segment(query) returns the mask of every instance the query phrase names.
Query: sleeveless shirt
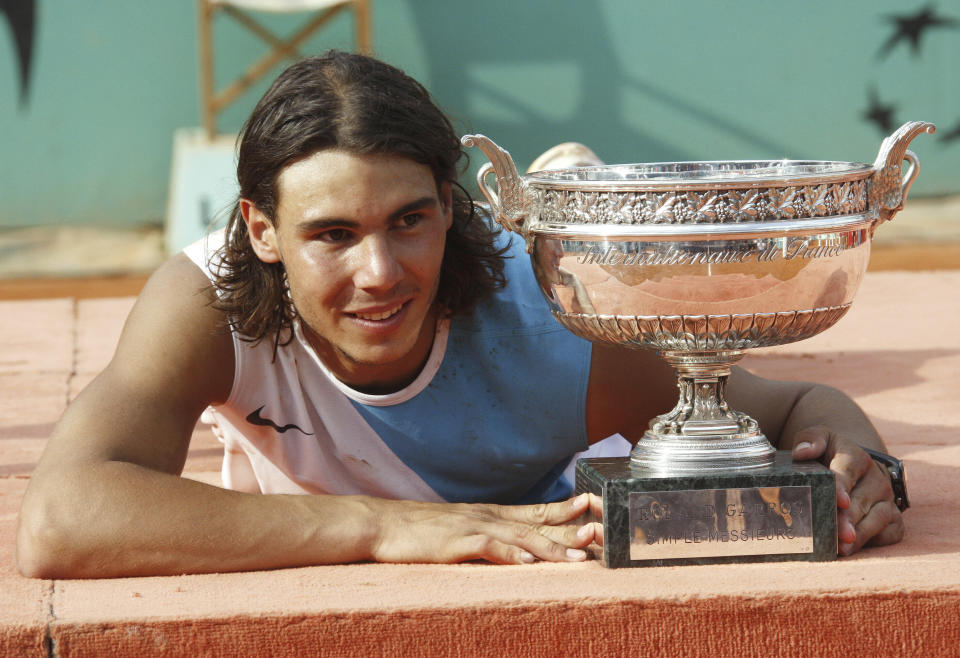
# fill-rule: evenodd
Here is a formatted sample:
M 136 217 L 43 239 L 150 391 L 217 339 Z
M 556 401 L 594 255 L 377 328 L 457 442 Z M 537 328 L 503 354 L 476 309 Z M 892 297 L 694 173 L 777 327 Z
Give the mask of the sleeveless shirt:
M 228 400 L 205 411 L 204 417 L 224 445 L 223 484 L 228 488 L 269 493 L 363 494 L 389 498 L 457 502 L 531 503 L 561 500 L 571 495 L 571 458 L 587 448 L 585 408 L 591 349 L 590 343 L 571 334 L 554 320 L 537 284 L 521 240 L 503 233 L 498 239 L 511 241 L 505 268 L 507 286 L 481 302 L 469 316 L 439 320 L 428 361 L 419 376 L 404 389 L 385 395 L 369 395 L 350 388 L 331 374 L 305 336 L 298 319 L 294 321 L 293 341 L 274 350 L 274 341 L 267 339 L 253 345 L 234 332 L 235 375 Z M 217 251 L 224 241 L 220 230 L 183 250 L 212 280 L 220 264 Z M 621 454 L 626 442 L 619 438 Z

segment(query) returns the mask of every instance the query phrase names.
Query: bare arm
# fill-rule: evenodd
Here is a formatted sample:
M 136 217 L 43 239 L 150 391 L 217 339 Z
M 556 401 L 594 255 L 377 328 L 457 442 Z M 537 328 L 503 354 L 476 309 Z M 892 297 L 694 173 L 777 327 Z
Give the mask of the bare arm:
M 511 562 L 584 559 L 580 548 L 594 540 L 591 525 L 578 536 L 576 527 L 566 524 L 586 511 L 588 498 L 549 505 L 509 508 L 492 505 L 452 505 L 391 501 L 359 496 L 308 496 L 260 495 L 229 491 L 180 477 L 192 431 L 204 407 L 228 397 L 233 377 L 233 345 L 210 302 L 212 292 L 202 272 L 181 255 L 162 267 L 149 282 L 131 314 L 111 363 L 69 407 L 52 435 L 24 497 L 18 525 L 17 560 L 24 575 L 49 578 L 101 577 L 246 570 L 363 560 L 450 562 L 471 559 Z

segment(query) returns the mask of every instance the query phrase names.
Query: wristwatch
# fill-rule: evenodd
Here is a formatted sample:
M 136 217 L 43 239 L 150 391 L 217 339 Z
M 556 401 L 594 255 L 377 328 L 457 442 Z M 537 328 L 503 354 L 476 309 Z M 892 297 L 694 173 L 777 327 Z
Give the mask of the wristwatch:
M 907 495 L 903 462 L 899 459 L 890 455 L 874 450 L 867 448 L 862 449 L 888 473 L 893 491 L 895 503 L 901 512 L 905 510 L 909 507 L 909 501 Z

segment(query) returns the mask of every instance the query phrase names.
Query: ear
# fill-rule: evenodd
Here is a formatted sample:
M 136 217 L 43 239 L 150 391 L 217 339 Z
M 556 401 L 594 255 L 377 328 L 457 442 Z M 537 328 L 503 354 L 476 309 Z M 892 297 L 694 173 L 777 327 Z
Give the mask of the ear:
M 277 240 L 276 230 L 274 224 L 265 214 L 260 211 L 252 201 L 241 198 L 239 204 L 241 213 L 247 228 L 252 248 L 259 259 L 266 263 L 275 263 L 281 261 Z
M 452 185 L 450 182 L 446 182 L 441 185 L 439 191 L 439 198 L 446 225 L 446 230 L 451 229 L 453 218 L 453 202 Z

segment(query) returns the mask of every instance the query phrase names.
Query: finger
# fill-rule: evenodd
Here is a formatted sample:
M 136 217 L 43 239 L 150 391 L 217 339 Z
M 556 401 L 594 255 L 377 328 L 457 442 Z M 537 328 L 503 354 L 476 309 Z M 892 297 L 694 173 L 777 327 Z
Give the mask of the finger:
M 862 450 L 850 451 L 841 448 L 830 461 L 828 465 L 843 485 L 846 492 L 851 493 L 863 476 L 871 469 L 873 462 Z
M 524 550 L 542 560 L 555 561 L 583 561 L 587 556 L 583 548 L 594 541 L 593 524 L 572 524 L 568 523 L 583 516 L 590 506 L 590 494 L 582 494 L 574 498 L 555 503 L 520 506 L 506 506 L 490 505 L 482 507 L 486 516 L 482 534 L 498 542 Z M 511 553 L 507 559 L 513 562 L 517 554 Z M 486 550 L 486 546 L 481 542 L 480 548 Z M 588 528 L 580 533 L 584 526 Z
M 884 530 L 886 523 L 891 523 L 895 521 L 902 524 L 900 512 L 896 507 L 889 477 L 879 466 L 874 463 L 872 468 L 863 476 L 852 493 L 849 512 L 851 520 L 857 528 L 858 542 L 862 545 Z M 883 525 L 877 526 L 881 521 Z
M 596 519 L 602 521 L 603 517 L 603 512 L 602 497 L 591 493 L 589 496 L 589 509 Z
M 792 454 L 794 461 L 809 461 L 818 459 L 824 454 L 829 440 L 830 432 L 827 428 L 820 426 L 815 426 L 800 431 L 795 434 L 793 438 Z
M 797 432 L 794 438 L 792 456 L 794 461 L 808 461 L 819 460 L 826 465 L 830 465 L 837 452 L 837 439 L 835 433 L 823 426 L 814 426 Z M 849 507 L 850 501 L 849 493 L 852 485 L 848 478 L 835 477 L 835 492 L 838 509 L 845 509 Z
M 501 506 L 492 505 L 488 507 L 496 517 L 521 523 L 540 525 L 556 525 L 568 523 L 582 516 L 589 508 L 591 494 L 585 493 L 568 500 L 554 503 L 542 503 L 533 505 Z
M 602 545 L 602 532 L 603 528 L 602 523 L 593 522 L 589 522 L 578 528 L 577 533 L 578 540 L 577 547 L 582 547 L 587 546 L 592 543 L 597 543 Z
M 837 489 L 838 507 L 849 508 L 854 490 L 862 478 L 875 467 L 875 462 L 854 442 L 837 438 L 832 436 L 827 449 L 824 454 L 825 462 L 834 473 Z M 865 509 L 856 517 L 855 522 L 865 513 Z
M 843 553 L 843 545 L 851 545 L 855 543 L 857 538 L 855 525 L 851 520 L 849 515 L 846 510 L 839 510 L 837 517 L 837 527 L 838 543 L 840 546 L 840 552 Z
M 849 508 L 850 517 L 854 525 L 858 525 L 863 518 L 869 513 L 878 502 L 885 501 L 893 502 L 893 493 L 889 478 L 871 458 L 870 466 L 857 483 L 851 493 Z
M 878 532 L 865 542 L 865 545 L 878 546 L 893 544 L 902 540 L 905 532 L 905 528 L 901 511 L 893 504 L 888 508 L 893 519 Z M 872 517 L 868 515 L 865 520 Z
M 557 526 L 516 523 L 504 524 L 500 523 L 491 528 L 490 535 L 497 540 L 520 548 L 527 551 L 542 560 L 558 562 L 586 560 L 587 555 L 583 548 L 593 540 L 588 533 L 585 539 L 578 536 L 578 526 Z
M 577 537 L 577 527 L 565 527 L 565 534 L 553 526 L 537 526 L 500 520 L 482 523 L 477 531 L 454 538 L 444 544 L 441 552 L 435 561 L 448 563 L 475 560 L 483 560 L 500 564 L 514 564 L 531 563 L 537 559 L 558 562 L 584 561 L 588 556 L 582 548 L 567 545 L 541 533 L 541 529 L 549 529 L 560 539 L 579 543 L 584 546 L 592 541 L 592 531 L 582 540 Z
M 838 509 L 843 510 L 849 509 L 851 501 L 850 496 L 844 485 L 840 480 L 841 479 L 835 477 L 835 482 L 836 500 Z
M 602 546 L 604 541 L 603 530 L 603 501 L 602 496 L 591 493 L 589 501 L 589 514 L 585 516 L 591 519 L 591 522 L 587 524 L 593 526 L 593 540 L 597 545 Z
M 595 530 L 598 524 L 589 522 L 577 525 L 555 526 L 550 526 L 546 525 L 537 527 L 536 530 L 545 537 L 558 544 L 566 547 L 577 548 L 582 548 L 587 546 L 595 541 Z
M 460 538 L 449 546 L 450 554 L 444 562 L 461 562 L 475 560 L 483 560 L 497 564 L 528 564 L 536 561 L 536 557 L 531 553 L 517 546 L 502 542 L 488 536 L 479 535 Z
M 844 447 L 838 446 L 839 440 L 832 431 L 823 426 L 815 426 L 796 432 L 792 453 L 793 461 L 808 461 L 820 459 L 824 463 L 833 467 L 832 461 L 836 458 L 838 452 L 845 452 Z M 845 473 L 841 476 L 835 477 L 835 488 L 837 505 L 839 509 L 848 509 L 850 504 L 850 492 L 855 481 L 851 481 L 849 474 Z M 842 458 L 837 466 L 846 463 L 846 458 Z
M 882 501 L 875 504 L 856 526 L 856 540 L 851 544 L 847 544 L 841 547 L 842 554 L 847 555 L 852 554 L 867 544 L 876 545 L 883 545 L 897 542 L 902 539 L 904 526 L 900 512 L 891 501 Z

